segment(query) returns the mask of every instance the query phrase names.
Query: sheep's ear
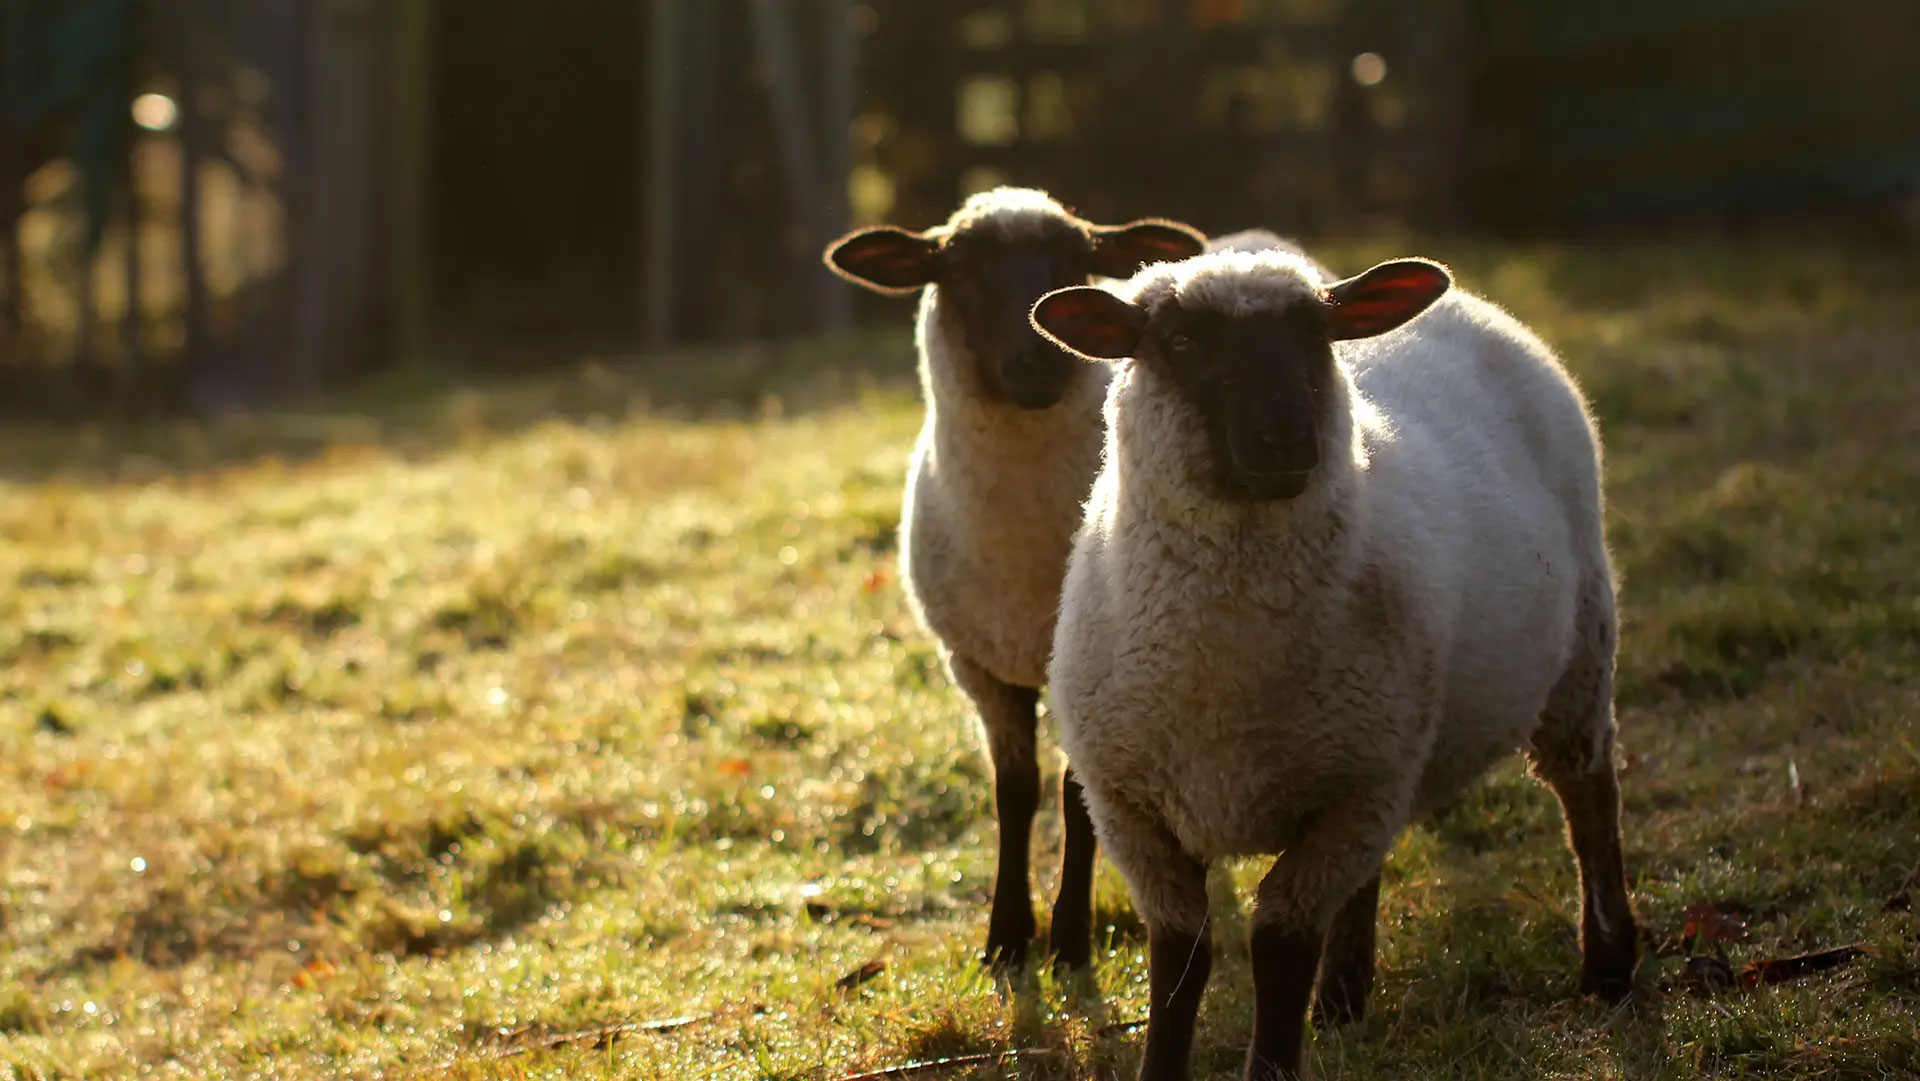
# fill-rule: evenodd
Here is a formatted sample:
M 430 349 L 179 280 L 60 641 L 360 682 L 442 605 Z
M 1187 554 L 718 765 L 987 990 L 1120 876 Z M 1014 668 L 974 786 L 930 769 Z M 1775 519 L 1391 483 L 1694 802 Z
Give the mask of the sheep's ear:
M 1042 336 L 1079 356 L 1097 360 L 1119 360 L 1135 355 L 1146 323 L 1146 314 L 1134 305 L 1105 290 L 1090 286 L 1077 286 L 1049 292 L 1036 302 L 1030 314 L 1033 325 Z
M 883 294 L 897 295 L 912 292 L 934 280 L 938 273 L 938 238 L 927 233 L 917 233 L 894 226 L 879 226 L 854 232 L 830 244 L 823 255 L 827 265 L 837 274 L 854 283 Z
M 1448 268 L 1432 260 L 1409 258 L 1381 263 L 1358 275 L 1335 283 L 1327 289 L 1332 313 L 1329 337 L 1334 340 L 1366 338 L 1389 331 L 1413 319 L 1441 297 L 1451 287 L 1452 281 Z
M 1124 278 L 1134 274 L 1145 264 L 1178 261 L 1202 253 L 1206 247 L 1205 235 L 1185 224 L 1162 219 L 1141 219 L 1121 226 L 1093 226 L 1093 272 L 1107 277 Z

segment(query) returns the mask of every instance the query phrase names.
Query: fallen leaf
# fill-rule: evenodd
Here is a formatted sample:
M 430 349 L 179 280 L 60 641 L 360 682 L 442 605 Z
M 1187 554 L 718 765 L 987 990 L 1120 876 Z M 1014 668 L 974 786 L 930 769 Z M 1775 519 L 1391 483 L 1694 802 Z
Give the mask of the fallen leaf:
M 871 960 L 836 980 L 836 986 L 843 990 L 849 990 L 878 977 L 886 971 L 886 963 L 879 960 Z
M 1743 903 L 1722 901 L 1710 903 L 1696 903 L 1685 908 L 1682 940 L 1695 948 L 1712 945 L 1723 942 L 1744 940 L 1749 935 L 1744 916 L 1749 909 Z
M 1672 987 L 1703 995 L 1738 987 L 1746 988 L 1798 979 L 1811 974 L 1832 969 L 1864 955 L 1866 950 L 1858 945 L 1849 945 L 1800 955 L 1752 962 L 1736 970 L 1719 956 L 1700 954 L 1687 957 L 1682 973 L 1673 982 Z
M 1745 966 L 1739 973 L 1743 987 L 1784 982 L 1837 967 L 1864 955 L 1865 951 L 1860 945 L 1847 945 L 1800 955 L 1757 961 Z
M 306 962 L 294 976 L 293 983 L 303 989 L 313 989 L 322 981 L 337 974 L 338 970 L 336 966 L 325 959 L 316 958 Z
M 745 758 L 732 757 L 718 761 L 716 768 L 717 772 L 723 776 L 741 778 L 751 776 L 753 772 L 752 764 Z
M 884 570 L 874 570 L 865 576 L 862 586 L 864 592 L 871 595 L 880 591 L 886 587 L 892 579 L 890 573 Z

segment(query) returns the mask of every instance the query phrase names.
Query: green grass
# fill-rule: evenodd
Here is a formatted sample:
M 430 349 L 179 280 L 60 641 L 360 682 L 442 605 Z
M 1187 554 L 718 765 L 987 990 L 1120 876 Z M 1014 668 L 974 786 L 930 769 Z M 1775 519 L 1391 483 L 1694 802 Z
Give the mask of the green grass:
M 299 413 L 129 432 L 10 430 L 0 439 L 0 1059 L 16 1077 L 821 1079 L 930 1056 L 1047 1048 L 970 1076 L 1084 1079 L 1131 1071 L 1139 1033 L 1101 1030 L 1145 1015 L 1144 936 L 1110 867 L 1098 885 L 1103 951 L 1091 976 L 993 983 L 970 962 L 983 937 L 994 827 L 982 748 L 893 578 L 903 456 L 919 419 L 901 332 L 801 347 L 696 351 L 635 367 L 593 364 L 452 393 L 409 375 Z M 1920 1073 L 1920 597 L 1920 266 L 1907 254 L 1778 241 L 1617 249 L 1421 244 L 1561 347 L 1596 402 L 1609 448 L 1611 531 L 1626 585 L 1620 697 L 1631 895 L 1655 944 L 1677 940 L 1689 904 L 1740 901 L 1750 933 L 1722 946 L 1732 964 L 1860 941 L 1868 957 L 1792 984 L 1706 996 L 1657 992 L 1682 972 L 1678 955 L 1648 960 L 1642 1006 L 1616 1016 L 1576 996 L 1575 883 L 1552 799 L 1511 763 L 1438 821 L 1407 832 L 1386 872 L 1379 979 L 1365 1025 L 1315 1043 L 1322 1077 L 1898 1077 Z M 1221 895 L 1218 975 L 1202 1015 L 1202 1075 L 1236 1077 L 1250 1014 L 1240 906 Z M 595 1040 L 597 1026 L 690 1016 L 689 1025 Z M 1039 879 L 1050 898 L 1056 830 L 1047 824 Z M 848 989 L 835 982 L 873 960 L 886 970 Z M 1336 250 L 1354 268 L 1386 248 Z M 1260 866 L 1225 871 L 1244 891 Z

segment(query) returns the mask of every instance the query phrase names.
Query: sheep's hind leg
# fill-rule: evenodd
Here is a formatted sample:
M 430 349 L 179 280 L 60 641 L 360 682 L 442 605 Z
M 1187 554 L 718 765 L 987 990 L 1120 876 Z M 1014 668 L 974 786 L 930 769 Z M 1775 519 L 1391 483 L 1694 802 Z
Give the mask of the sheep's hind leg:
M 1061 795 L 1064 836 L 1059 888 L 1053 908 L 1049 936 L 1049 947 L 1056 969 L 1078 968 L 1090 964 L 1092 949 L 1092 906 L 1093 866 L 1097 845 L 1092 822 L 1080 785 L 1070 765 L 1063 773 Z
M 1374 974 L 1377 915 L 1380 879 L 1377 873 L 1346 901 L 1336 915 L 1326 938 L 1312 1019 L 1317 1028 L 1326 1029 L 1358 1021 L 1363 1017 Z
M 1561 801 L 1580 874 L 1582 897 L 1581 942 L 1583 958 L 1582 990 L 1614 1003 L 1630 994 L 1637 955 L 1637 925 L 1627 896 L 1619 821 L 1620 799 L 1615 775 L 1610 763 L 1602 763 L 1593 772 L 1563 771 L 1542 765 L 1540 771 Z
M 1582 901 L 1581 942 L 1583 957 L 1583 991 L 1615 1003 L 1631 992 L 1639 936 L 1626 888 L 1620 821 L 1620 797 L 1612 757 L 1615 726 L 1612 697 L 1615 635 L 1610 605 L 1593 604 L 1582 612 L 1586 628 L 1575 657 L 1554 687 L 1529 751 L 1536 772 L 1554 791 L 1562 807 L 1580 874 Z
M 999 837 L 997 867 L 983 961 L 995 969 L 1019 969 L 1024 965 L 1027 948 L 1036 931 L 1030 888 L 1029 867 L 1031 832 L 1040 797 L 1040 780 L 1036 755 L 1038 690 L 1006 684 L 972 661 L 957 655 L 949 659 L 955 680 L 973 701 L 981 716 L 994 769 L 995 801 Z

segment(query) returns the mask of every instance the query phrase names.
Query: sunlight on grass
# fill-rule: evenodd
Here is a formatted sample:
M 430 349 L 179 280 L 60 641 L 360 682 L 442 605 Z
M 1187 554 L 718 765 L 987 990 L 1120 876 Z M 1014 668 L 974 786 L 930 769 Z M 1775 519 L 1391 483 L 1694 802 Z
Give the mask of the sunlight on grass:
M 0 1058 L 18 1077 L 394 1077 L 823 1078 L 913 1059 L 1030 1048 L 1056 1052 L 979 1068 L 971 1076 L 1087 1079 L 1131 1072 L 1145 1010 L 1144 933 L 1110 867 L 1097 896 L 1103 951 L 1093 974 L 996 984 L 977 970 L 994 837 L 986 765 L 966 712 L 905 609 L 894 566 L 903 457 L 919 419 L 899 331 L 783 350 L 716 350 L 445 394 L 398 380 L 319 412 L 122 434 L 0 432 L 0 739 Z M 1920 849 L 1920 616 L 1910 535 L 1920 498 L 1920 276 L 1894 256 L 1800 247 L 1508 249 L 1423 245 L 1564 350 L 1593 397 L 1609 446 L 1611 528 L 1625 584 L 1620 716 L 1632 895 L 1657 948 L 1641 973 L 1650 991 L 1681 975 L 1675 948 L 1687 905 L 1738 899 L 1749 936 L 1723 946 L 1732 964 L 1859 941 L 1865 960 L 1790 984 L 1705 998 L 1675 990 L 1619 1017 L 1576 997 L 1574 877 L 1551 798 L 1512 763 L 1397 847 L 1382 894 L 1380 979 L 1364 1025 L 1316 1040 L 1319 1074 L 1330 1077 L 1882 1077 L 1920 1070 Z M 1218 876 L 1218 974 L 1201 1019 L 1201 1075 L 1237 1076 L 1249 1009 L 1241 899 L 1263 868 L 1248 862 Z M 1036 867 L 1049 896 L 1058 831 L 1048 822 Z M 1341 268 L 1388 252 L 1330 252 Z

